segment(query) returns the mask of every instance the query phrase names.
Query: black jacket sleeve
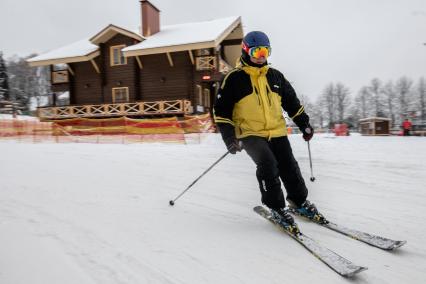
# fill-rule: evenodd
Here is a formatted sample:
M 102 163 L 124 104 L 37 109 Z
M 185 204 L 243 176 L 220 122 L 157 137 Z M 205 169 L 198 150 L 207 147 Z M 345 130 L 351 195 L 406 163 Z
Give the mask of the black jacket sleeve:
M 233 76 L 232 71 L 226 75 L 222 81 L 221 85 L 216 98 L 214 108 L 214 120 L 220 131 L 224 140 L 235 138 L 235 134 L 234 123 L 232 120 L 233 109 L 235 104 Z
M 222 81 L 215 101 L 214 110 L 214 119 L 217 124 L 225 123 L 233 125 L 235 124 L 232 120 L 233 109 L 235 104 L 234 93 L 234 84 L 233 80 L 232 71 L 226 75 Z
M 280 82 L 282 102 L 282 108 L 287 112 L 289 116 L 299 128 L 302 131 L 309 126 L 309 116 L 305 112 L 304 106 L 300 102 L 298 98 L 294 89 L 285 77 L 280 73 Z

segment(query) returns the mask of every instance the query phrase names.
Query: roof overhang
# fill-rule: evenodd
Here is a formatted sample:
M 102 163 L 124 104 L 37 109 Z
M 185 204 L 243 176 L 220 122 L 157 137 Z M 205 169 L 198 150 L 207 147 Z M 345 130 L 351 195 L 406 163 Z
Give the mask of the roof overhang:
M 215 41 L 211 41 L 207 42 L 201 42 L 181 45 L 167 46 L 155 48 L 142 49 L 126 51 L 123 51 L 124 56 L 127 57 L 137 56 L 144 55 L 148 55 L 165 53 L 174 52 L 185 51 L 198 49 L 211 48 L 215 47 Z
M 51 59 L 36 61 L 31 61 L 31 58 L 27 61 L 30 66 L 33 67 L 43 66 L 50 65 L 61 64 L 65 64 L 79 62 L 89 61 L 100 55 L 100 51 L 98 50 L 82 56 L 68 57 Z
M 239 17 L 230 25 L 215 39 L 210 41 L 190 43 L 180 45 L 176 45 L 164 46 L 152 48 L 143 48 L 131 50 L 123 50 L 124 57 L 128 57 L 146 55 L 166 53 L 192 50 L 208 48 L 214 48 L 220 45 L 222 41 L 230 37 L 231 33 L 237 31 L 238 35 L 234 35 L 233 37 L 238 37 L 242 38 L 243 36 L 242 26 L 240 17 Z
M 128 30 L 119 27 L 114 25 L 110 24 L 101 31 L 91 38 L 89 40 L 92 44 L 98 45 L 105 42 L 109 40 L 117 34 L 121 34 L 123 35 L 134 39 L 140 41 L 144 40 L 145 38 L 138 34 Z

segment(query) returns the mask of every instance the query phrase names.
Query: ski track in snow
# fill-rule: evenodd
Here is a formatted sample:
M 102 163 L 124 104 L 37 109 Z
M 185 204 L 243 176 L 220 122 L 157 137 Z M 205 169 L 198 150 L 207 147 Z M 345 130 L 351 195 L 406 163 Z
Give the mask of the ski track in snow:
M 408 244 L 394 252 L 386 252 L 353 240 L 301 219 L 297 219 L 303 232 L 356 264 L 370 268 L 353 279 L 346 279 L 337 275 L 287 236 L 254 214 L 251 207 L 259 204 L 260 196 L 254 174 L 255 166 L 245 153 L 227 157 L 197 183 L 171 207 L 167 204 L 226 151 L 218 134 L 203 136 L 201 144 L 193 143 L 186 145 L 160 144 L 124 145 L 70 144 L 25 144 L 10 142 L 0 142 L 0 234 L 0 283 L 120 283 L 375 283 L 423 283 L 426 278 L 426 246 L 422 241 L 425 234 L 426 174 L 426 139 L 416 137 L 363 137 L 357 135 L 328 139 L 329 135 L 316 135 L 311 144 L 316 181 L 311 184 L 307 146 L 298 134 L 290 137 L 295 155 L 310 191 L 310 198 L 333 221 L 351 228 L 395 239 L 406 239 Z

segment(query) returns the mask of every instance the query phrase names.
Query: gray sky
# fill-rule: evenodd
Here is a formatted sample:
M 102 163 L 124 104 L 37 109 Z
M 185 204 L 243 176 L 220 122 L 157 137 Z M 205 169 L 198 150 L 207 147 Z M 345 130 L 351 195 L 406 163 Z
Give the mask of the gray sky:
M 283 72 L 299 93 L 315 99 L 321 92 L 327 83 L 340 81 L 350 87 L 352 93 L 357 93 L 360 87 L 369 83 L 372 78 L 377 77 L 385 81 L 406 75 L 416 80 L 422 76 L 426 76 L 426 37 L 426 0 L 418 0 L 256 0 L 216 0 L 212 1 L 194 0 L 152 0 L 161 11 L 161 25 L 198 21 L 237 15 L 242 16 L 245 33 L 252 30 L 261 30 L 269 34 L 273 50 L 269 62 Z M 23 56 L 36 52 L 41 53 L 93 35 L 110 23 L 136 29 L 140 26 L 140 5 L 138 0 L 75 0 L 71 1 L 59 0 L 0 0 L 0 49 L 7 58 L 15 54 Z

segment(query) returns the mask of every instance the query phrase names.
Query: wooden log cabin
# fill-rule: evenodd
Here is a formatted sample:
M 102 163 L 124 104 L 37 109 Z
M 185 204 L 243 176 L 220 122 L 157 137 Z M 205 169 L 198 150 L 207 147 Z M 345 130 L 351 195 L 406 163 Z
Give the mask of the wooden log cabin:
M 110 24 L 91 37 L 29 59 L 28 63 L 32 66 L 50 66 L 52 92 L 49 106 L 38 108 L 38 115 L 41 120 L 51 120 L 81 117 L 90 118 L 120 117 L 124 116 L 140 118 L 145 117 L 193 114 L 210 112 L 221 77 L 233 67 L 240 54 L 243 31 L 240 17 L 230 17 L 201 22 L 164 26 L 160 26 L 160 10 L 148 0 L 141 0 L 141 30 L 136 31 Z M 61 104 L 58 99 L 63 92 L 69 94 L 69 101 Z

